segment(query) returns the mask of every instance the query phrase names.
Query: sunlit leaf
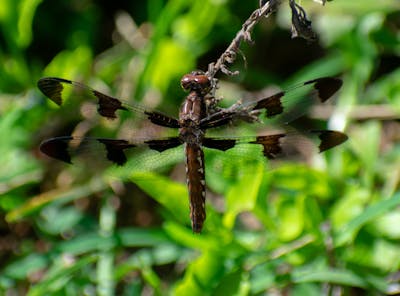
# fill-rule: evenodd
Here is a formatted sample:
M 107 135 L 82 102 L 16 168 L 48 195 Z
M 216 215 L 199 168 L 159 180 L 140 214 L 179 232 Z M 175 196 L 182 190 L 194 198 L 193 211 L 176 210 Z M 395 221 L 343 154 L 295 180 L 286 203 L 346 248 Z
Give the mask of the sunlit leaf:
M 335 242 L 337 246 L 340 246 L 351 241 L 357 233 L 358 230 L 366 224 L 388 212 L 398 205 L 400 202 L 400 193 L 396 193 L 392 198 L 382 200 L 371 205 L 367 207 L 350 221 L 346 224 L 341 227 L 337 234 L 337 238 Z

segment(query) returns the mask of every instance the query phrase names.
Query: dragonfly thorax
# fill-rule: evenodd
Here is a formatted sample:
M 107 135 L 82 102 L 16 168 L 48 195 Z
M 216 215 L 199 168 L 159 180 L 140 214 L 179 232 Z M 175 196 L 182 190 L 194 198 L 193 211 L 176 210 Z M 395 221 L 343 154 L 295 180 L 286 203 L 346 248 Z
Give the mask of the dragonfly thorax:
M 202 142 L 204 138 L 205 132 L 197 127 L 198 126 L 188 126 L 180 129 L 179 133 L 179 137 L 181 141 L 186 143 L 188 144 L 201 145 Z

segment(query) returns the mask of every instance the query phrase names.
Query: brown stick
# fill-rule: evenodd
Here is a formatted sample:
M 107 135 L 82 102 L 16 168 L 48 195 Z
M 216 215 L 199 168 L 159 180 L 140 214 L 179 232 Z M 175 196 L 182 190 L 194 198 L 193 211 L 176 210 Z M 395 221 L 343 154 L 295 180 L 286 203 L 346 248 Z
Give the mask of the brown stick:
M 236 71 L 233 72 L 228 69 L 227 64 L 232 64 L 236 59 L 237 53 L 239 52 L 241 43 L 243 41 L 247 42 L 252 43 L 251 32 L 256 24 L 260 21 L 262 17 L 269 17 L 276 9 L 277 4 L 279 4 L 280 0 L 270 0 L 254 11 L 242 26 L 242 28 L 237 34 L 223 54 L 219 58 L 215 63 L 210 63 L 206 74 L 212 81 L 216 74 L 219 70 L 228 75 L 236 75 L 240 72 Z

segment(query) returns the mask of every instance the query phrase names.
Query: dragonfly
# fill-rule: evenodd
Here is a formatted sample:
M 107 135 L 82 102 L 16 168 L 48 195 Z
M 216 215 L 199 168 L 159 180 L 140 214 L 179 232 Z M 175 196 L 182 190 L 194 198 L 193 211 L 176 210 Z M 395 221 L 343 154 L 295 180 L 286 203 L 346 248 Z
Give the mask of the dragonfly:
M 206 187 L 204 153 L 204 147 L 221 151 L 225 151 L 243 143 L 259 145 L 265 158 L 270 160 L 285 156 L 296 143 L 296 137 L 300 132 L 274 132 L 255 136 L 251 138 L 206 136 L 207 131 L 241 122 L 257 122 L 270 119 L 282 118 L 278 122 L 283 125 L 297 118 L 310 106 L 324 103 L 334 95 L 342 86 L 342 80 L 334 77 L 323 77 L 307 81 L 287 90 L 280 91 L 272 95 L 244 103 L 239 101 L 228 108 L 218 107 L 218 101 L 210 95 L 212 88 L 212 81 L 203 71 L 194 71 L 183 76 L 181 80 L 181 87 L 188 93 L 180 107 L 179 114 L 177 118 L 165 114 L 154 109 L 146 108 L 138 104 L 128 103 L 117 98 L 103 93 L 81 83 L 57 77 L 45 77 L 40 79 L 37 84 L 40 91 L 48 98 L 60 106 L 64 104 L 66 99 L 66 93 L 77 93 L 86 100 L 92 101 L 96 106 L 98 115 L 112 120 L 117 118 L 121 112 L 130 112 L 139 114 L 154 125 L 177 130 L 176 136 L 146 139 L 140 142 L 136 139 L 90 138 L 69 136 L 53 137 L 42 142 L 39 149 L 49 157 L 57 159 L 70 164 L 79 147 L 76 143 L 93 142 L 104 147 L 104 158 L 118 166 L 123 166 L 127 161 L 127 151 L 142 147 L 156 151 L 160 153 L 184 144 L 186 178 L 189 200 L 190 217 L 193 233 L 200 233 L 206 218 Z M 339 131 L 315 129 L 300 133 L 318 141 L 318 152 L 323 152 L 341 144 L 348 139 L 347 135 Z M 295 90 L 304 90 L 308 95 L 303 96 L 294 107 L 290 100 L 290 94 Z

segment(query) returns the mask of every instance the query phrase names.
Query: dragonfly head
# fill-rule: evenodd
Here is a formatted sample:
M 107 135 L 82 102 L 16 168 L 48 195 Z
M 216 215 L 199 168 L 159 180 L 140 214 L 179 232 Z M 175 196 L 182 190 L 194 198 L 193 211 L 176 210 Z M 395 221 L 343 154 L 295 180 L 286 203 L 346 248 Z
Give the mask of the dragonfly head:
M 182 88 L 186 91 L 194 91 L 198 93 L 203 95 L 207 94 L 210 90 L 211 86 L 211 83 L 209 79 L 205 74 L 204 72 L 200 71 L 194 71 L 190 73 L 183 76 L 181 80 L 181 84 Z

